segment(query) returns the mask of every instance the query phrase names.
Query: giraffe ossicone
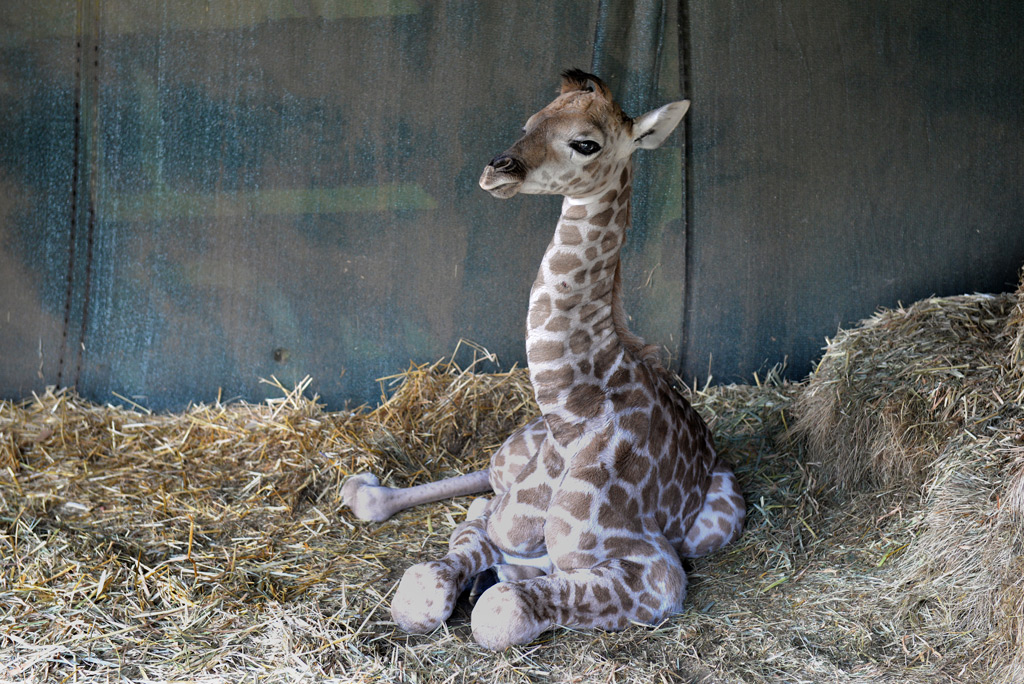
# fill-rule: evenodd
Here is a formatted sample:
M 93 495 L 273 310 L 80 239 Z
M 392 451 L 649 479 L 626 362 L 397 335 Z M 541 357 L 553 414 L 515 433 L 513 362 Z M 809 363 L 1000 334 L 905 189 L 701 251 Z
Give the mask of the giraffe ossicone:
M 360 518 L 380 520 L 410 505 L 492 489 L 495 496 L 471 507 L 471 514 L 451 535 L 448 553 L 439 560 L 417 564 L 406 570 L 392 601 L 392 616 L 403 630 L 422 633 L 434 629 L 450 616 L 459 593 L 481 572 L 495 567 L 501 580 L 479 597 L 471 616 L 474 639 L 494 651 L 529 642 L 553 626 L 621 631 L 632 622 L 655 624 L 682 608 L 687 586 L 681 557 L 701 557 L 736 539 L 742 531 L 746 508 L 732 469 L 716 453 L 708 426 L 672 386 L 653 350 L 627 330 L 621 302 L 620 251 L 629 225 L 633 151 L 659 147 L 681 121 L 689 102 L 673 102 L 632 120 L 623 113 L 600 78 L 577 70 L 564 72 L 559 97 L 528 120 L 521 138 L 487 165 L 479 181 L 482 188 L 503 200 L 518 194 L 563 194 L 562 211 L 530 294 L 526 342 L 530 379 L 542 414 L 514 432 L 493 455 L 488 470 L 405 490 L 381 487 L 373 476 L 357 475 L 346 485 L 345 500 Z

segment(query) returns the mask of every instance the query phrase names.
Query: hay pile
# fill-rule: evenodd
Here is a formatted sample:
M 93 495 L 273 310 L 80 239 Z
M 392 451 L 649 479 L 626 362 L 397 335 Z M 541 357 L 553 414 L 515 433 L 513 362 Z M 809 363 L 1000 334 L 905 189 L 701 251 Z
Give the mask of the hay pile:
M 1017 293 L 997 296 L 979 295 L 926 300 L 905 308 L 880 313 L 853 330 L 841 333 L 831 344 L 793 410 L 799 415 L 794 432 L 806 440 L 810 458 L 822 463 L 822 475 L 835 481 L 840 496 L 901 506 L 915 517 L 910 527 L 912 536 L 891 583 L 896 592 L 898 613 L 936 653 L 953 652 L 967 664 L 983 663 L 992 668 L 994 681 L 1024 682 L 1024 276 Z
M 684 389 L 712 426 L 720 449 L 735 465 L 749 504 L 747 533 L 733 546 L 691 564 L 687 611 L 654 628 L 638 626 L 619 634 L 552 631 L 533 644 L 493 655 L 474 645 L 464 610 L 431 636 L 405 636 L 389 621 L 389 595 L 408 564 L 443 554 L 449 532 L 464 514 L 468 499 L 425 506 L 378 525 L 355 522 L 340 505 L 341 483 L 348 474 L 369 468 L 394 485 L 480 468 L 505 436 L 535 411 L 524 371 L 485 375 L 449 362 L 414 367 L 389 381 L 391 397 L 377 409 L 326 413 L 302 383 L 263 405 L 214 403 L 164 415 L 88 403 L 70 392 L 52 392 L 25 403 L 0 402 L 0 681 L 155 681 L 648 682 L 991 681 L 993 671 L 1009 682 L 1021 677 L 1021 521 L 1024 514 L 1024 286 L 1016 295 L 931 300 L 879 315 L 832 341 L 815 376 L 793 385 L 771 374 L 751 385 Z

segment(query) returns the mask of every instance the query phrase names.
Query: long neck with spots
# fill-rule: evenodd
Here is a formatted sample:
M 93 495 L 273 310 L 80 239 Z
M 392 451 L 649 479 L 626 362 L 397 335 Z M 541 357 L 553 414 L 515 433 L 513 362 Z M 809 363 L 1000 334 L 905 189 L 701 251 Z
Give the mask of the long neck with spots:
M 620 181 L 615 186 L 584 200 L 565 198 L 555 234 L 547 249 L 531 292 L 527 331 L 527 350 L 531 379 L 539 406 L 557 440 L 560 427 L 567 441 L 582 428 L 582 422 L 599 416 L 604 398 L 603 383 L 611 367 L 622 360 L 624 328 L 622 318 L 618 279 L 619 255 L 630 220 L 631 164 L 627 158 L 611 177 Z

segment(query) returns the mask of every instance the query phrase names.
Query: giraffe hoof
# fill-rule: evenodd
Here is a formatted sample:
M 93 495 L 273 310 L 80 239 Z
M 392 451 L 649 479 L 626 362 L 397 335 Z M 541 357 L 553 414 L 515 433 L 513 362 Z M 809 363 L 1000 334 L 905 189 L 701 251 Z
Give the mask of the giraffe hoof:
M 449 579 L 447 570 L 437 562 L 415 564 L 405 572 L 392 601 L 392 617 L 401 629 L 410 633 L 426 633 L 433 630 L 449 617 L 454 609 L 458 587 Z
M 503 650 L 512 645 L 529 643 L 535 639 L 550 626 L 532 618 L 524 599 L 512 584 L 500 583 L 489 590 L 478 600 L 473 610 L 471 620 L 474 639 L 481 645 L 490 650 L 497 651 Z
M 358 519 L 365 521 L 381 522 L 387 519 L 394 513 L 387 504 L 388 495 L 390 488 L 379 485 L 378 477 L 370 473 L 359 473 L 348 478 L 342 486 L 342 501 Z

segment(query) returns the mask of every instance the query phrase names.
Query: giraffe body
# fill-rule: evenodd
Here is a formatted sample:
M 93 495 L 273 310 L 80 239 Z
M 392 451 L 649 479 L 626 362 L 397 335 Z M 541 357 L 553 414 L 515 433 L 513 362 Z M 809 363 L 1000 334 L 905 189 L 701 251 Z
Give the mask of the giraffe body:
M 451 614 L 457 594 L 480 572 L 495 566 L 502 581 L 482 594 L 472 613 L 473 638 L 492 650 L 530 641 L 555 625 L 620 631 L 632 621 L 654 624 L 682 608 L 687 579 L 680 558 L 704 556 L 738 537 L 746 510 L 732 470 L 716 454 L 708 427 L 672 386 L 652 351 L 626 329 L 620 298 L 619 254 L 630 220 L 631 156 L 634 149 L 658 147 L 679 123 L 689 103 L 672 103 L 633 120 L 623 114 L 600 79 L 576 70 L 564 73 L 560 97 L 528 120 L 523 137 L 486 167 L 479 184 L 493 195 L 504 199 L 519 193 L 565 195 L 561 215 L 531 291 L 526 337 L 530 377 L 542 414 L 512 434 L 493 456 L 487 476 L 495 497 L 473 505 L 469 519 L 454 530 L 446 557 L 409 568 L 392 601 L 392 615 L 401 628 L 411 632 L 431 631 Z

